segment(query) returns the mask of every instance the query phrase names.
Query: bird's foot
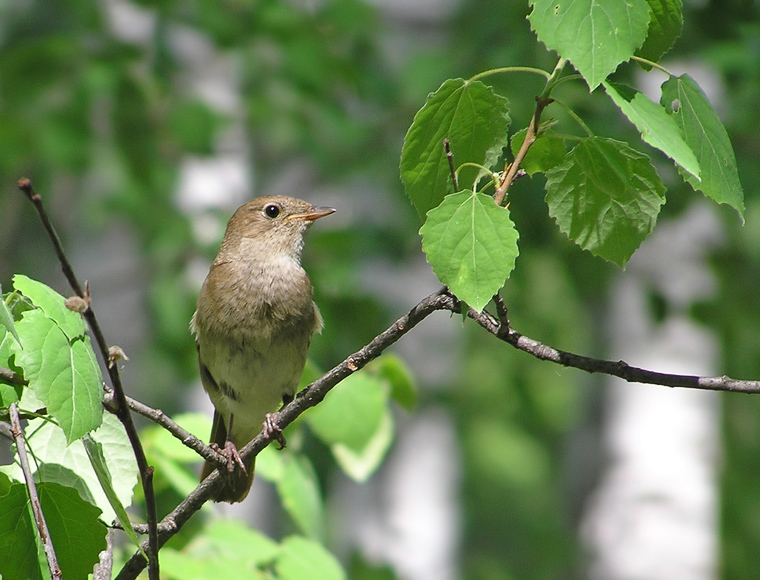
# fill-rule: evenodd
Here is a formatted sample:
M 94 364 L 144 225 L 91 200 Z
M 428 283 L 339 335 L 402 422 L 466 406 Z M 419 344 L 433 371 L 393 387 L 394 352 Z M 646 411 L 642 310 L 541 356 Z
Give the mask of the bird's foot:
M 218 444 L 214 443 L 209 444 L 212 449 L 227 459 L 227 469 L 229 473 L 233 473 L 236 465 L 239 466 L 242 471 L 247 474 L 247 471 L 243 461 L 234 443 L 228 440 L 225 444 L 224 448 L 220 448 Z
M 286 446 L 286 440 L 281 429 L 277 423 L 277 413 L 267 413 L 263 426 L 263 432 L 267 439 L 277 441 L 278 445 L 278 450 L 283 450 Z

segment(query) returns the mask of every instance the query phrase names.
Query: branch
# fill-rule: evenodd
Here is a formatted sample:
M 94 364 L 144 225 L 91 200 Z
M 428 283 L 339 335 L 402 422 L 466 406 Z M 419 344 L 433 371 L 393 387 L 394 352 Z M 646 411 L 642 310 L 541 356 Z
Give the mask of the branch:
M 77 296 L 86 302 L 82 314 L 87 322 L 107 368 L 113 389 L 116 406 L 115 413 L 124 426 L 129 439 L 138 465 L 145 498 L 147 522 L 150 530 L 149 546 L 145 549 L 150 558 L 149 573 L 150 580 L 159 580 L 157 530 L 155 496 L 152 482 L 153 468 L 149 466 L 130 412 L 118 370 L 118 365 L 109 363 L 109 348 L 91 305 L 89 291 L 86 285 L 83 290 L 64 251 L 62 243 L 43 206 L 41 197 L 33 188 L 30 180 L 25 178 L 18 181 L 18 186 L 33 204 L 57 254 L 64 275 Z
M 126 397 L 127 402 L 131 410 L 144 417 L 152 421 L 165 429 L 187 447 L 193 450 L 206 460 L 218 463 L 221 466 L 227 466 L 227 459 L 222 455 L 215 451 L 201 440 L 175 422 L 167 415 L 162 410 L 153 408 L 130 397 Z M 111 389 L 107 387 L 104 404 L 109 410 L 114 395 Z
M 350 356 L 300 392 L 295 399 L 283 408 L 276 416 L 276 423 L 283 430 L 305 411 L 319 403 L 334 386 L 378 356 L 386 349 L 397 341 L 425 318 L 437 310 L 447 309 L 447 305 L 453 300 L 445 288 L 428 296 L 367 345 Z M 209 498 L 214 488 L 222 483 L 219 471 L 214 471 L 169 514 L 158 525 L 159 547 L 179 531 L 187 521 Z M 117 576 L 117 580 L 130 580 L 136 578 L 146 565 L 145 559 L 138 550 L 127 562 Z M 261 433 L 244 447 L 240 453 L 244 461 L 255 456 L 269 444 L 270 440 Z
M 589 373 L 600 373 L 618 377 L 629 382 L 661 385 L 662 386 L 755 394 L 760 393 L 760 381 L 738 380 L 726 376 L 716 377 L 704 377 L 693 375 L 681 375 L 658 372 L 632 366 L 622 360 L 614 361 L 593 358 L 557 349 L 521 334 L 510 327 L 508 323 L 503 323 L 486 311 L 480 313 L 469 307 L 467 315 L 487 331 L 516 348 L 529 354 L 538 359 L 585 371 Z M 461 313 L 461 307 L 457 300 L 445 308 L 456 313 Z
M 53 580 L 61 580 L 62 575 L 44 516 L 26 451 L 26 443 L 19 417 L 17 402 L 10 404 L 11 431 L 15 443 L 20 464 L 24 475 L 33 513 L 48 565 Z

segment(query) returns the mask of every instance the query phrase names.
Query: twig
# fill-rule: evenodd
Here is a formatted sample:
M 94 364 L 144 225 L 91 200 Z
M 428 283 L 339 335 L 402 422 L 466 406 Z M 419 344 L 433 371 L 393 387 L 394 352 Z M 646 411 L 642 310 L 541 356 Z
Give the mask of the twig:
M 227 459 L 222 455 L 215 451 L 201 440 L 175 422 L 161 410 L 153 408 L 130 397 L 127 397 L 127 402 L 131 410 L 144 417 L 152 421 L 165 429 L 187 447 L 193 450 L 206 460 L 218 463 L 221 466 L 227 466 Z M 113 391 L 107 388 L 106 395 L 106 406 L 108 406 L 108 398 L 113 396 Z
M 40 503 L 39 497 L 27 455 L 25 438 L 21 426 L 17 402 L 10 404 L 11 429 L 21 467 L 24 475 L 34 517 L 51 575 L 54 580 L 61 580 L 62 576 L 45 518 Z
M 351 374 L 360 369 L 397 341 L 431 313 L 445 308 L 453 300 L 444 289 L 428 296 L 367 345 L 347 358 L 341 363 L 300 392 L 297 397 L 277 414 L 277 425 L 283 429 L 309 408 L 319 403 L 334 386 Z M 220 473 L 216 470 L 208 477 L 182 502 L 159 523 L 159 545 L 163 545 L 166 541 L 179 531 L 186 522 L 209 498 L 214 488 L 222 483 Z M 124 566 L 117 576 L 117 580 L 130 580 L 136 578 L 145 566 L 145 558 L 137 551 Z M 271 442 L 261 433 L 240 451 L 243 460 L 254 457 Z
M 28 385 L 28 381 L 22 376 L 16 372 L 10 369 L 4 367 L 0 367 L 0 379 L 11 384 L 22 386 Z
M 445 138 L 443 141 L 443 146 L 448 163 L 450 171 L 451 179 L 454 190 L 454 192 L 458 192 L 459 190 L 458 178 L 456 172 L 452 153 L 449 139 Z
M 150 560 L 148 570 L 150 580 L 159 580 L 158 550 L 156 508 L 152 481 L 153 475 L 153 468 L 149 466 L 128 406 L 118 370 L 118 365 L 109 365 L 109 348 L 90 302 L 89 289 L 85 286 L 84 291 L 80 284 L 66 255 L 59 237 L 44 208 L 41 197 L 33 188 L 30 179 L 20 179 L 18 185 L 34 206 L 57 254 L 64 275 L 77 296 L 86 301 L 87 307 L 82 314 L 87 322 L 107 368 L 115 397 L 116 406 L 115 413 L 123 425 L 130 441 L 139 469 L 145 498 L 146 518 L 150 530 L 148 546 L 146 550 Z
M 500 180 L 500 184 L 494 195 L 494 200 L 497 205 L 502 205 L 509 189 L 516 177 L 526 154 L 537 138 L 540 122 L 541 115 L 544 109 L 552 102 L 552 98 L 546 98 L 542 96 L 537 96 L 535 112 L 529 125 L 523 142 L 513 162 L 509 165 L 506 173 Z

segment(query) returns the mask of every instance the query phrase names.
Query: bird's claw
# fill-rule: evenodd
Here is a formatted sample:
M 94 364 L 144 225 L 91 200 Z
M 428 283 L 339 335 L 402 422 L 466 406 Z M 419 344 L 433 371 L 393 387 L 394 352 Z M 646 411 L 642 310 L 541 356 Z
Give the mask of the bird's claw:
M 247 470 L 241 457 L 234 443 L 228 440 L 225 444 L 224 448 L 220 448 L 218 444 L 214 443 L 211 443 L 210 447 L 219 454 L 226 458 L 227 462 L 227 470 L 229 473 L 233 473 L 237 464 L 244 473 L 247 474 Z
M 267 413 L 263 426 L 263 433 L 267 439 L 277 441 L 278 445 L 278 450 L 283 450 L 286 446 L 286 440 L 281 429 L 277 423 L 277 413 Z

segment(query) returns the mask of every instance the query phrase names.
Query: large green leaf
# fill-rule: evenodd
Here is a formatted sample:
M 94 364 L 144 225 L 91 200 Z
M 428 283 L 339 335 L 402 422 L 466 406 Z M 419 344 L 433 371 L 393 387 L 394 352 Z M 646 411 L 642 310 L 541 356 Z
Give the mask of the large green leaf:
M 46 406 L 48 411 L 58 422 L 70 443 L 100 425 L 103 413 L 102 402 L 103 395 L 100 371 L 86 334 L 71 340 L 64 333 L 56 322 L 40 309 L 23 312 L 22 320 L 16 325 L 21 341 L 21 347 L 16 354 L 16 362 L 23 370 L 30 387 Z
M 563 57 L 569 60 L 588 83 L 590 90 L 594 89 L 623 62 L 629 59 L 644 42 L 650 21 L 649 8 L 646 0 L 531 0 L 532 11 L 528 18 L 540 41 Z
M 401 175 L 407 194 L 420 216 L 424 216 L 429 210 L 438 206 L 446 194 L 453 191 L 449 166 L 443 147 L 443 139 L 449 139 L 456 166 L 469 162 L 489 167 L 500 157 L 502 147 L 507 145 L 509 124 L 508 103 L 505 98 L 495 94 L 492 89 L 479 81 L 471 82 L 460 79 L 449 79 L 434 93 L 429 96 L 427 102 L 417 113 L 404 141 L 401 159 Z M 460 183 L 467 187 L 477 178 L 478 170 L 466 167 L 459 174 Z
M 647 0 L 651 11 L 651 19 L 646 40 L 642 46 L 636 51 L 636 55 L 656 63 L 672 46 L 681 33 L 683 25 L 682 0 Z
M 86 580 L 93 567 L 98 561 L 100 551 L 106 549 L 106 528 L 99 520 L 100 510 L 83 500 L 76 490 L 53 483 L 43 483 L 38 486 L 41 505 L 48 525 L 51 537 L 64 578 L 79 579 Z
M 547 172 L 546 197 L 550 214 L 564 233 L 581 247 L 622 267 L 653 229 L 664 198 L 665 189 L 646 155 L 637 152 L 624 143 L 604 138 L 589 138 L 581 142 L 569 153 L 564 163 Z
M 678 164 L 682 169 L 698 180 L 700 175 L 699 163 L 691 149 L 684 139 L 682 131 L 671 115 L 668 114 L 662 106 L 651 101 L 643 94 L 625 86 L 613 85 L 605 81 L 603 85 L 607 93 L 626 116 L 637 128 L 641 134 L 642 140 L 661 151 Z
M 671 77 L 662 86 L 661 103 L 674 118 L 684 134 L 685 140 L 695 154 L 701 169 L 701 182 L 687 174 L 685 177 L 693 187 L 719 203 L 725 203 L 736 209 L 743 221 L 744 217 L 744 195 L 739 179 L 734 151 L 725 128 L 703 92 L 692 78 L 685 74 L 679 77 Z
M 491 197 L 470 190 L 448 195 L 439 207 L 429 212 L 426 222 L 420 231 L 423 237 L 423 248 L 432 267 L 441 282 L 445 284 L 462 300 L 480 312 L 504 283 L 513 269 L 518 252 L 517 242 L 518 235 L 507 209 L 497 206 Z

